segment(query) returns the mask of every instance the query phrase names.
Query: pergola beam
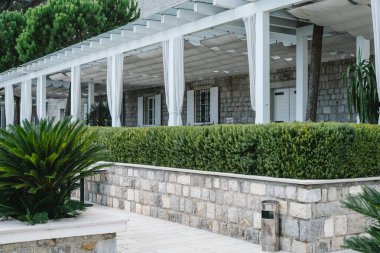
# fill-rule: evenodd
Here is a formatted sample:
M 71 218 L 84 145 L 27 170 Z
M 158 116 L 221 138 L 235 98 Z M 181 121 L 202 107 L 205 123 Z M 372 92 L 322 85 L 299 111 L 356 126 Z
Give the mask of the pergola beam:
M 140 48 L 159 43 L 163 40 L 180 36 L 185 36 L 203 30 L 230 22 L 235 21 L 258 12 L 263 12 L 272 11 L 284 8 L 293 4 L 299 4 L 308 0 L 273 0 L 269 1 L 259 1 L 251 3 L 207 17 L 172 28 L 146 36 L 142 37 L 124 28 L 120 28 L 122 37 L 131 37 L 136 36 L 134 40 L 119 44 L 109 44 L 110 38 L 100 38 L 100 44 L 105 44 L 106 48 L 88 53 L 77 53 L 70 48 L 59 52 L 65 52 L 65 56 L 71 61 L 63 61 L 56 65 L 44 66 L 39 62 L 38 67 L 44 68 L 35 72 L 21 76 L 16 76 L 16 71 L 12 71 L 11 76 L 16 77 L 5 80 L 0 80 L 0 87 L 4 87 L 12 84 L 19 83 L 27 79 L 33 78 L 67 69 L 74 65 L 80 65 L 99 60 L 105 58 L 110 55 L 131 51 Z M 171 20 L 181 20 L 175 16 L 167 15 L 163 15 L 161 20 L 165 25 Z M 220 0 L 215 0 L 221 4 Z

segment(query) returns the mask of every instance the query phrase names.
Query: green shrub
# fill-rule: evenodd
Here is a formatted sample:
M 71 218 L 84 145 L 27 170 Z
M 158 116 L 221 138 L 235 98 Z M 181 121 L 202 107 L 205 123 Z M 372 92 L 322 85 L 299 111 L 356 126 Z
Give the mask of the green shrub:
M 109 161 L 175 167 L 202 170 L 277 177 L 305 179 L 329 179 L 380 176 L 380 126 L 331 123 L 293 123 L 291 124 L 247 125 L 224 125 L 214 126 L 131 128 L 97 128 L 98 132 L 97 142 L 107 147 L 110 152 Z
M 87 114 L 86 124 L 92 126 L 111 126 L 112 124 L 112 119 L 109 110 L 109 108 L 101 102 L 91 106 L 90 113 Z
M 83 204 L 71 199 L 71 192 L 78 188 L 79 179 L 93 175 L 100 165 L 89 168 L 94 163 L 105 159 L 106 154 L 104 149 L 93 144 L 94 138 L 94 132 L 83 137 L 87 129 L 82 123 L 70 123 L 70 117 L 57 123 L 52 120 L 42 120 L 38 126 L 34 126 L 30 122 L 24 121 L 22 126 L 9 126 L 8 130 L 0 129 L 0 217 L 12 217 L 32 224 L 45 222 L 49 219 L 57 219 L 67 217 L 74 217 L 84 210 Z

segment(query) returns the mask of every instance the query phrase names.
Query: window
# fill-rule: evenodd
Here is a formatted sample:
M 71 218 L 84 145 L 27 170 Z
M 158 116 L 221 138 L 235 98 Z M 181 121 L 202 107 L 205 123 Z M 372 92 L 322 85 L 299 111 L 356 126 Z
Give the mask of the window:
M 161 96 L 162 95 L 158 94 L 153 96 L 152 95 L 148 95 L 143 97 L 138 97 L 137 110 L 137 126 L 152 126 L 157 125 L 155 126 L 161 125 Z
M 144 121 L 144 125 L 155 125 L 155 97 L 148 97 L 144 99 L 144 116 L 145 114 Z
M 198 123 L 206 123 L 210 122 L 210 89 L 201 89 L 199 90 L 195 90 L 195 122 Z

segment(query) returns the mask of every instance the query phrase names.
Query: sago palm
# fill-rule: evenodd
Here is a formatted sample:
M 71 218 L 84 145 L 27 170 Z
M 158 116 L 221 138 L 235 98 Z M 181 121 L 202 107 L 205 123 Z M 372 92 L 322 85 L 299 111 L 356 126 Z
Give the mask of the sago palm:
M 372 221 L 365 229 L 366 235 L 351 237 L 345 240 L 344 247 L 352 249 L 360 252 L 367 253 L 376 253 L 380 252 L 380 192 L 368 187 L 364 187 L 362 193 L 355 196 L 349 196 L 345 202 L 343 202 L 344 206 L 365 216 L 371 219 Z
M 102 165 L 91 166 L 105 158 L 105 150 L 94 145 L 94 132 L 92 135 L 86 134 L 86 126 L 79 122 L 71 123 L 70 117 L 55 124 L 53 119 L 49 120 L 43 120 L 36 126 L 27 121 L 23 121 L 23 126 L 9 126 L 7 130 L 0 129 L 0 217 L 11 217 L 31 223 L 46 222 L 47 219 L 55 219 L 75 216 L 85 208 L 81 203 L 71 199 L 71 192 L 78 188 L 80 179 L 93 175 Z

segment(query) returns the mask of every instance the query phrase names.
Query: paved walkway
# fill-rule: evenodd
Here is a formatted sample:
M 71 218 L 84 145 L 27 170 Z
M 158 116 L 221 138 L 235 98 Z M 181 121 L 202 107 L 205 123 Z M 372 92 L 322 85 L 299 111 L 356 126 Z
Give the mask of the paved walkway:
M 119 210 L 128 217 L 129 221 L 126 232 L 118 234 L 118 253 L 232 253 L 241 252 L 262 253 L 260 245 L 256 245 L 245 241 L 221 235 L 175 223 L 132 213 L 128 213 Z M 352 253 L 348 251 L 342 251 L 341 253 Z M 286 253 L 284 251 L 279 252 Z
M 118 252 L 121 253 L 223 253 L 244 252 L 261 253 L 261 246 L 244 241 L 221 235 L 216 234 L 203 230 L 193 228 L 183 225 L 171 222 L 153 218 L 132 213 L 128 213 L 129 221 L 127 228 L 127 232 L 118 235 Z

